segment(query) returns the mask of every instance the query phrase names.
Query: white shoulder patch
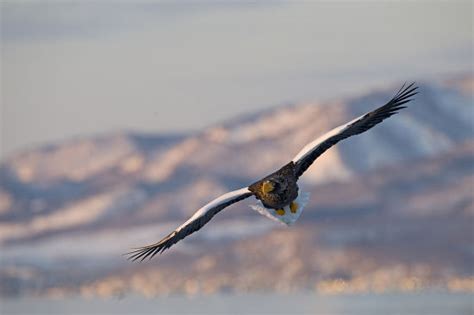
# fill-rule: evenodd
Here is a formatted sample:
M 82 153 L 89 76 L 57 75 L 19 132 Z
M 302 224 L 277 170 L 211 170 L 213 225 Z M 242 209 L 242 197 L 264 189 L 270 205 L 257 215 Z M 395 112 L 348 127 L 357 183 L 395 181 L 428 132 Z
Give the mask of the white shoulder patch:
M 309 143 L 291 160 L 295 163 L 296 163 L 301 160 L 319 146 L 327 140 L 332 137 L 337 135 L 341 133 L 352 124 L 359 120 L 360 119 L 365 116 L 365 114 L 358 117 L 343 125 L 337 127 L 333 129 Z
M 309 201 L 310 193 L 306 192 L 300 192 L 298 196 L 295 200 L 298 206 L 295 213 L 291 212 L 289 205 L 284 207 L 285 215 L 280 215 L 276 213 L 276 210 L 272 209 L 268 209 L 259 204 L 255 205 L 250 205 L 251 208 L 259 213 L 264 216 L 281 224 L 289 226 L 293 224 L 297 221 L 301 214 L 304 208 Z
M 226 193 L 215 199 L 210 202 L 195 212 L 189 219 L 176 229 L 177 232 L 195 220 L 204 215 L 210 210 L 219 205 L 227 202 L 231 200 L 239 197 L 245 194 L 250 192 L 248 187 L 243 188 Z

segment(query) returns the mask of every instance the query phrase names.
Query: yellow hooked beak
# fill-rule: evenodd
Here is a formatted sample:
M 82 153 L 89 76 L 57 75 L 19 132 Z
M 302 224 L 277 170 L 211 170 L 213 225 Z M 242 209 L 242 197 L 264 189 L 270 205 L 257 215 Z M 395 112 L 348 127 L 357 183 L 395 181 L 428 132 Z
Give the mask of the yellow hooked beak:
M 274 188 L 275 188 L 273 183 L 269 181 L 265 181 L 264 183 L 263 181 L 262 190 L 264 194 L 266 194 L 274 190 Z

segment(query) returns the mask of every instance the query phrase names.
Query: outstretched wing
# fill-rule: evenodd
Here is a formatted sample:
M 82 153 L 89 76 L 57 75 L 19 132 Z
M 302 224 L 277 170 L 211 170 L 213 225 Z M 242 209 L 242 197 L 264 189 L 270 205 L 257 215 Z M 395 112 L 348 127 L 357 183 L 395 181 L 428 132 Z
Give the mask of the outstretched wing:
M 409 98 L 417 94 L 417 87 L 412 83 L 407 86 L 403 85 L 393 98 L 383 106 L 373 111 L 359 117 L 342 126 L 337 127 L 305 146 L 292 160 L 295 164 L 296 176 L 300 177 L 319 156 L 338 142 L 348 137 L 362 133 L 368 130 L 394 114 L 399 110 L 405 108 L 404 104 L 412 100 Z
M 229 192 L 215 199 L 200 209 L 188 220 L 160 241 L 156 243 L 136 249 L 128 253 L 130 261 L 140 260 L 142 261 L 148 257 L 150 259 L 155 256 L 158 252 L 162 252 L 187 236 L 202 228 L 206 223 L 210 221 L 212 217 L 225 208 L 230 205 L 253 195 L 246 187 L 241 189 Z

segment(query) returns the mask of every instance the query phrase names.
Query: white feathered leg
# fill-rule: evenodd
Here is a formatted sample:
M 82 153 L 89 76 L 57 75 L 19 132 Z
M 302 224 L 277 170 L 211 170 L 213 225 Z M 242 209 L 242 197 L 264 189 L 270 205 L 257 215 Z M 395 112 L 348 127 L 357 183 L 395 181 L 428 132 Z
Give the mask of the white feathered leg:
M 290 208 L 290 205 L 283 207 L 284 213 L 283 215 L 279 215 L 275 209 L 268 209 L 259 204 L 255 205 L 250 205 L 251 208 L 259 213 L 264 216 L 279 223 L 289 226 L 293 224 L 297 221 L 301 214 L 304 208 L 309 201 L 310 193 L 306 192 L 300 192 L 298 196 L 294 201 L 296 204 L 296 211 L 293 213 Z

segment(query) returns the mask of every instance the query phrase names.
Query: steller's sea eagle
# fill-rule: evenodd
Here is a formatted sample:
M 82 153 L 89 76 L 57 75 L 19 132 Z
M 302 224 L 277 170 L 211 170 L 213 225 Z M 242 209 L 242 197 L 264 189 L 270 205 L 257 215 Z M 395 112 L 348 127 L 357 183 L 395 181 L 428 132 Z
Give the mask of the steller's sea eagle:
M 128 253 L 129 259 L 142 261 L 148 257 L 150 259 L 160 252 L 161 253 L 189 235 L 200 229 L 207 223 L 219 212 L 228 206 L 254 195 L 264 207 L 254 205 L 253 209 L 268 217 L 276 219 L 288 225 L 296 221 L 308 199 L 308 195 L 299 193 L 297 181 L 315 160 L 327 150 L 338 142 L 351 136 L 363 133 L 404 108 L 404 104 L 411 102 L 411 97 L 417 94 L 417 87 L 412 83 L 407 86 L 403 85 L 393 98 L 384 105 L 341 126 L 337 127 L 308 144 L 287 164 L 275 172 L 246 187 L 229 192 L 215 199 L 198 210 L 194 215 L 168 235 L 156 243 L 136 249 Z

